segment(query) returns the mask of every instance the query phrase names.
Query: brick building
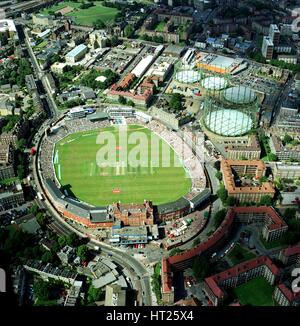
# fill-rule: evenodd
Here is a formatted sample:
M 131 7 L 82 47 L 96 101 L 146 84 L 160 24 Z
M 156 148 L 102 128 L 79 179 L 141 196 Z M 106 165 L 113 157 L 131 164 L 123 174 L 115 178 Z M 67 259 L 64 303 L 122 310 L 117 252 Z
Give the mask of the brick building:
M 169 257 L 163 264 L 167 264 L 167 270 L 183 270 L 191 266 L 194 258 L 199 255 L 204 255 L 209 256 L 223 246 L 227 242 L 235 223 L 244 223 L 248 224 L 253 223 L 257 224 L 260 228 L 263 236 L 267 241 L 278 239 L 287 230 L 287 226 L 281 219 L 274 209 L 270 207 L 263 206 L 259 207 L 254 206 L 250 207 L 233 207 L 229 209 L 224 220 L 219 227 L 206 241 L 191 249 L 182 253 Z M 163 298 L 170 299 L 172 294 L 172 274 L 168 272 L 169 278 L 162 277 L 162 283 L 164 291 Z M 217 290 L 220 295 L 221 300 L 222 298 L 221 291 Z M 164 282 L 168 283 L 164 287 Z
M 281 260 L 283 264 L 287 265 L 296 264 L 300 264 L 300 244 L 281 250 L 279 256 L 279 260 Z
M 300 306 L 300 292 L 293 292 L 290 287 L 283 283 L 280 283 L 275 289 L 274 294 L 274 298 L 279 305 L 282 306 Z
M 233 197 L 240 202 L 258 202 L 263 196 L 267 195 L 273 198 L 275 193 L 275 190 L 273 186 L 270 182 L 263 182 L 259 185 L 259 179 L 265 175 L 266 167 L 264 162 L 260 160 L 227 160 L 221 160 L 221 170 L 222 172 L 224 185 L 228 192 L 228 196 Z M 242 184 L 241 180 L 247 177 L 255 180 L 251 180 L 246 184 Z M 239 182 L 238 184 L 237 179 Z
M 244 145 L 229 145 L 226 150 L 228 155 L 228 158 L 234 160 L 241 159 L 254 160 L 258 160 L 260 157 L 261 153 L 261 149 L 256 135 L 250 135 L 248 139 L 248 143 Z
M 263 276 L 272 286 L 280 275 L 280 271 L 276 265 L 272 261 L 268 256 L 262 256 L 245 262 L 238 264 L 227 270 L 209 277 L 205 279 L 204 291 L 211 301 L 215 307 L 216 306 L 220 305 L 226 300 L 227 296 L 226 290 L 237 287 L 242 284 L 246 283 L 252 279 Z
M 1 142 L 0 147 L 0 180 L 2 180 L 14 177 L 14 152 L 13 148 L 11 144 L 2 144 Z
M 127 204 L 127 205 L 119 203 L 115 203 L 111 206 L 110 211 L 113 216 L 118 220 L 122 221 L 124 226 L 133 226 L 150 225 L 154 225 L 154 219 L 152 203 L 148 201 L 145 201 L 144 204 L 139 205 L 137 204 Z

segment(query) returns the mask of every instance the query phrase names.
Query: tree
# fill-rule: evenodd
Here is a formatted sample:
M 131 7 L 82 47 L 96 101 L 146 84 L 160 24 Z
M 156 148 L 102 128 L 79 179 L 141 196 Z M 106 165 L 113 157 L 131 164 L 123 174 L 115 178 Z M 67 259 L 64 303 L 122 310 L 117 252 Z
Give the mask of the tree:
M 97 19 L 93 24 L 94 28 L 99 29 L 103 29 L 105 28 L 105 24 L 104 23 L 101 19 Z
M 225 202 L 226 202 L 226 206 L 234 206 L 236 203 L 236 199 L 233 197 L 232 196 L 228 196 Z
M 201 256 L 197 256 L 194 260 L 192 267 L 193 275 L 198 281 L 202 281 L 208 275 L 209 269 L 209 263 L 206 257 L 202 255 Z
M 64 248 L 62 247 L 66 246 L 67 242 L 66 236 L 60 236 L 58 239 L 58 243 L 60 248 Z
M 28 259 L 41 259 L 42 249 L 42 247 L 38 245 L 37 245 L 33 247 L 26 247 L 23 252 L 23 258 Z
M 293 139 L 290 135 L 286 134 L 285 135 L 283 139 L 284 144 L 288 144 L 291 143 L 291 142 Z
M 267 182 L 268 178 L 265 176 L 261 176 L 259 179 L 259 183 L 261 184 L 265 182 Z
M 258 206 L 271 206 L 272 204 L 272 199 L 269 195 L 266 195 L 262 196 L 258 204 Z
M 217 192 L 217 196 L 220 198 L 222 202 L 225 202 L 228 196 L 228 192 L 225 187 L 224 185 L 221 185 L 218 191 Z
M 175 93 L 176 94 L 172 94 L 170 102 L 169 101 L 170 108 L 176 111 L 181 111 L 182 109 L 182 102 L 183 96 L 181 94 Z
M 78 247 L 77 250 L 77 256 L 79 256 L 82 261 L 86 261 L 88 259 L 88 255 L 89 251 L 86 245 L 82 245 Z
M 275 183 L 275 187 L 280 191 L 282 191 L 284 187 L 284 184 L 281 178 L 280 177 L 276 177 L 274 183 Z
M 17 175 L 19 179 L 23 179 L 25 176 L 25 171 L 24 166 L 20 164 L 20 165 L 17 166 Z
M 69 246 L 76 247 L 79 245 L 79 240 L 80 242 L 79 236 L 75 233 L 70 234 L 67 238 L 66 241 Z
M 268 153 L 268 160 L 271 161 L 277 161 L 277 156 L 276 155 L 272 153 Z
M 227 210 L 225 209 L 223 209 L 219 211 L 215 214 L 214 219 L 214 225 L 216 229 L 219 227 L 225 218 L 227 213 Z
M 48 217 L 44 214 L 42 212 L 38 212 L 40 213 L 37 213 L 36 218 L 37 222 L 39 223 L 41 227 L 46 227 L 46 226 L 48 222 Z
M 51 286 L 48 283 L 41 280 L 37 280 L 39 281 L 35 282 L 34 287 L 33 285 L 34 292 L 39 299 L 42 300 L 48 300 L 50 297 Z
M 217 171 L 215 175 L 216 178 L 221 181 L 222 179 L 222 173 L 219 171 Z
M 284 212 L 283 217 L 286 219 L 292 219 L 296 217 L 296 209 L 294 208 L 286 208 Z
M 127 25 L 124 30 L 124 34 L 126 38 L 132 38 L 134 35 L 135 30 L 134 29 L 132 25 Z
M 221 162 L 219 161 L 215 161 L 214 164 L 214 168 L 219 171 L 220 171 L 221 166 Z
M 298 243 L 299 241 L 300 232 L 292 231 L 287 231 L 283 236 L 281 240 L 281 242 L 287 245 L 294 245 Z
M 93 303 L 97 301 L 100 301 L 104 299 L 104 292 L 100 289 L 98 289 L 94 288 L 92 284 L 89 287 L 87 295 L 87 299 L 88 303 Z
M 39 207 L 35 204 L 33 204 L 31 208 L 30 207 L 29 212 L 35 216 L 37 215 L 39 211 Z
M 49 263 L 53 263 L 54 257 L 54 256 L 50 251 L 46 251 L 42 256 L 41 258 L 42 262 L 46 264 Z
M 26 144 L 26 140 L 22 138 L 18 140 L 17 143 L 17 149 L 21 150 L 22 152 L 25 148 Z
M 207 211 L 205 211 L 203 215 L 205 219 L 208 219 L 209 217 L 209 212 Z
M 120 42 L 118 37 L 114 35 L 114 37 L 113 35 L 110 41 L 111 41 L 111 47 L 117 47 L 115 46 L 119 45 Z
M 128 106 L 135 107 L 135 103 L 131 100 L 130 99 L 127 103 Z
M 125 105 L 127 102 L 126 98 L 122 96 L 119 96 L 118 101 L 120 104 Z
M 161 263 L 157 263 L 154 268 L 154 272 L 152 276 L 152 280 L 151 283 L 152 287 L 157 299 L 157 302 L 160 303 L 161 301 L 162 296 L 161 291 Z

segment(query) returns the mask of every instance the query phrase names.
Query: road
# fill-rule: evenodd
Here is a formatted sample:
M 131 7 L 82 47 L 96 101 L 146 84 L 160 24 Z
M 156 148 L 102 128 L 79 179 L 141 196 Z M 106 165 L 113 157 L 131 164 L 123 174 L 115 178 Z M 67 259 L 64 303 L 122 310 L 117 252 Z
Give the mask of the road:
M 288 94 L 290 90 L 290 87 L 293 82 L 293 80 L 291 77 L 281 90 L 276 101 L 274 108 L 272 112 L 271 124 L 275 121 L 280 111 L 280 108 L 283 102 L 288 98 Z
M 47 81 L 46 73 L 41 69 L 31 46 L 28 34 L 26 29 L 21 25 L 19 25 L 23 32 L 25 37 L 25 44 L 33 66 L 35 76 L 37 80 L 41 82 L 46 92 L 45 98 L 46 100 L 51 113 L 51 117 L 55 117 L 59 115 L 59 110 L 54 99 L 51 87 Z
M 147 271 L 140 262 L 139 262 L 129 255 L 124 252 L 93 239 L 90 239 L 89 246 L 91 248 L 98 246 L 103 252 L 112 254 L 111 259 L 115 260 L 120 265 L 128 268 L 132 273 L 132 275 L 136 275 L 135 283 L 138 284 L 139 300 L 141 305 L 152 306 L 152 298 L 150 280 L 150 276 Z M 54 118 L 58 116 L 59 112 L 52 94 L 52 90 L 46 80 L 46 75 L 39 65 L 31 47 L 27 31 L 20 25 L 21 30 L 24 34 L 24 41 L 34 69 L 34 73 L 37 80 L 41 82 L 46 92 L 45 99 L 51 112 L 50 118 Z M 39 201 L 40 206 L 48 211 L 54 219 L 50 226 L 53 230 L 55 232 L 59 234 L 68 235 L 72 233 L 76 233 L 81 237 L 87 237 L 78 231 L 66 222 L 62 218 L 47 199 L 43 202 Z M 38 154 L 34 157 L 32 170 L 37 192 L 38 191 L 44 193 L 40 179 L 37 173 L 37 160 Z
M 133 280 L 137 285 L 138 295 L 139 301 L 141 305 L 150 306 L 152 305 L 152 293 L 151 289 L 150 276 L 144 266 L 138 261 L 126 253 L 116 248 L 112 247 L 97 240 L 89 238 L 91 241 L 87 244 L 92 250 L 96 246 L 100 248 L 103 253 L 110 254 L 110 258 L 122 266 L 127 268 L 133 276 Z M 50 224 L 50 228 L 55 232 L 62 235 L 68 235 L 74 233 L 83 238 L 87 238 L 87 235 L 80 232 L 67 223 L 58 213 L 53 205 L 52 205 L 46 197 L 44 201 L 38 201 L 39 205 L 50 213 L 53 218 L 53 222 Z M 45 193 L 39 176 L 37 173 L 37 161 L 39 153 L 37 153 L 33 160 L 33 164 L 32 168 L 33 176 L 38 191 Z

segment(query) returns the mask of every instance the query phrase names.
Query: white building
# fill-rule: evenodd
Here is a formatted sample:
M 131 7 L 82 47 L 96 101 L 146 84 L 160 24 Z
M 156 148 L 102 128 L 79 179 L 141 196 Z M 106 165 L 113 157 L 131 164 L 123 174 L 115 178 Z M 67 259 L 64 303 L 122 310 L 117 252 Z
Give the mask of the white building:
M 68 65 L 65 63 L 56 62 L 52 65 L 51 66 L 51 71 L 54 73 L 59 74 L 63 74 L 65 70 Z
M 271 60 L 273 57 L 274 45 L 271 38 L 267 36 L 264 36 L 262 46 L 262 54 L 265 59 L 266 57 L 266 60 Z
M 107 36 L 105 32 L 103 31 L 98 31 L 96 30 L 89 34 L 89 36 L 90 44 L 95 48 L 105 48 L 106 46 L 107 40 Z
M 13 20 L 7 19 L 2 19 L 4 20 L 0 20 L 0 34 L 5 35 L 8 37 L 12 38 L 16 33 L 16 28 Z
M 72 50 L 68 53 L 66 54 L 65 58 L 67 63 L 71 63 L 73 64 L 80 60 L 80 59 L 84 58 L 85 54 L 86 54 L 88 49 L 86 45 L 82 44 L 81 44 L 77 46 Z
M 80 107 L 75 107 L 77 108 L 73 108 L 69 111 L 68 115 L 72 118 L 74 119 L 78 118 L 82 118 L 86 116 L 86 110 L 85 112 L 84 108 Z
M 271 24 L 269 30 L 269 36 L 272 41 L 272 43 L 273 43 L 275 47 L 279 45 L 280 39 L 280 31 L 277 25 L 275 24 Z
M 287 54 L 279 54 L 277 58 L 278 60 L 283 61 L 287 63 L 293 64 L 297 64 L 298 58 L 298 56 L 297 55 Z
M 152 55 L 148 55 L 139 62 L 136 67 L 132 70 L 132 74 L 139 78 L 146 72 L 152 63 L 154 59 L 154 56 Z
M 147 73 L 147 76 L 156 76 L 158 77 L 160 82 L 162 82 L 164 81 L 171 70 L 173 66 L 176 61 L 176 58 L 169 56 L 160 56 L 154 63 L 150 68 Z
M 187 51 L 182 59 L 183 64 L 185 64 L 189 65 L 192 61 L 194 57 L 195 53 L 195 49 L 191 48 L 189 49 L 187 50 L 189 51 Z

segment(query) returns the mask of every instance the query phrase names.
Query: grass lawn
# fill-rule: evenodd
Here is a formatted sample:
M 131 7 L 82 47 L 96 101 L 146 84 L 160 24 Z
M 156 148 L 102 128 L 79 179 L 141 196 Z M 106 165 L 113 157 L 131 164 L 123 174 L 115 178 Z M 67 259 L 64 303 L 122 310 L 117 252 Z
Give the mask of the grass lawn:
M 239 286 L 233 290 L 234 293 L 238 298 L 242 305 L 264 306 L 272 306 L 274 305 L 272 297 L 274 290 L 274 286 L 271 286 L 262 276 L 257 278 L 253 279 L 246 283 Z
M 19 181 L 19 178 L 17 177 L 12 177 L 12 178 L 1 180 L 0 181 L 0 185 L 9 185 L 14 183 L 15 182 Z
M 39 50 L 45 48 L 47 46 L 48 42 L 47 40 L 43 41 L 41 43 L 36 46 L 35 45 L 35 49 Z
M 77 3 L 73 1 L 64 1 L 63 3 L 59 3 L 41 11 L 42 14 L 49 14 L 50 11 L 56 12 L 56 11 L 69 6 L 74 8 L 74 10 L 66 15 L 66 16 L 74 18 L 76 23 L 80 25 L 87 25 L 92 26 L 94 22 L 95 22 L 99 19 L 105 22 L 111 20 L 113 20 L 118 12 L 119 11 L 115 8 L 106 7 L 101 4 L 101 1 L 94 1 L 95 6 L 85 9 L 81 9 L 79 8 L 81 4 L 80 2 Z
M 34 306 L 57 306 L 58 299 L 57 301 L 57 299 L 53 300 L 43 300 L 37 299 L 37 300 L 34 304 Z
M 231 252 L 228 255 L 228 257 L 231 261 L 233 265 L 249 260 L 255 257 L 256 257 L 256 255 L 239 244 L 235 245 Z
M 162 22 L 159 22 L 155 29 L 156 32 L 164 32 L 164 31 L 166 24 L 164 21 L 160 21 Z
M 54 162 L 57 177 L 67 191 L 83 201 L 95 205 L 106 205 L 120 200 L 123 203 L 142 203 L 145 199 L 153 201 L 155 205 L 177 200 L 191 189 L 191 181 L 185 170 L 173 150 L 158 136 L 154 134 L 148 129 L 141 126 L 131 125 L 128 128 L 128 137 L 132 137 L 132 133 L 137 131 L 150 143 L 151 137 L 159 142 L 159 146 L 142 149 L 142 157 L 133 155 L 133 149 L 138 149 L 136 143 L 127 145 L 127 150 L 123 151 L 119 141 L 118 127 L 109 127 L 101 130 L 97 130 L 73 134 L 63 139 L 56 144 Z M 108 148 L 109 153 L 115 153 L 116 159 L 110 156 L 109 160 L 116 161 L 116 166 L 111 166 L 107 167 L 101 166 L 102 161 L 97 163 L 96 158 L 98 151 L 106 149 L 104 147 Z M 113 140 L 116 140 L 112 147 L 105 143 L 104 145 L 96 144 L 97 135 L 105 131 L 110 131 L 114 135 Z M 147 163 L 145 167 L 128 165 L 120 157 L 121 152 L 129 153 L 137 159 Z M 170 166 L 166 167 L 162 166 L 162 146 L 166 146 L 170 151 Z M 157 167 L 150 167 L 150 157 L 156 157 L 159 163 Z M 108 160 L 107 155 L 104 159 Z M 122 166 L 123 161 L 126 165 Z

